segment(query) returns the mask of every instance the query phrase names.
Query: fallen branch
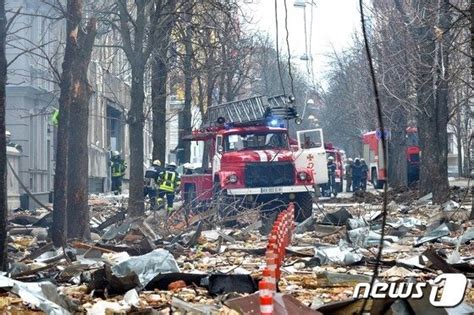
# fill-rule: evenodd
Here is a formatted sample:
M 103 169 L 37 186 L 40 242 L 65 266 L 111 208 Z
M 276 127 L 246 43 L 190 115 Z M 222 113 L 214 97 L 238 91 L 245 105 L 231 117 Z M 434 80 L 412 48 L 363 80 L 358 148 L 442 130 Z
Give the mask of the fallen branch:
M 105 253 L 116 253 L 116 251 L 92 245 L 89 244 L 76 241 L 72 243 L 72 247 L 78 249 L 76 248 L 89 250 L 91 249 L 99 251 Z
M 12 278 L 17 279 L 35 274 L 41 271 L 43 271 L 51 268 L 56 266 L 59 262 L 59 260 L 58 260 L 41 267 L 34 269 L 24 271 L 14 275 L 12 275 Z

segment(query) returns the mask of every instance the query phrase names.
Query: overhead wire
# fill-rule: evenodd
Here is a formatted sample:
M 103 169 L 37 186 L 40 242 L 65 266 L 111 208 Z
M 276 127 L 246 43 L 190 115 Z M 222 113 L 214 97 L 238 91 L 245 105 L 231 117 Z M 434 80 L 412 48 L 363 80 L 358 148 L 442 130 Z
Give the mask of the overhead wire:
M 380 130 L 381 130 L 381 137 L 383 165 L 387 165 L 387 158 L 386 149 L 387 145 L 384 133 L 384 128 L 382 112 L 382 108 L 379 95 L 375 73 L 371 52 L 369 45 L 365 21 L 363 0 L 359 0 L 359 4 L 361 21 L 362 32 L 364 43 L 373 89 L 376 107 L 377 118 Z M 381 236 L 372 276 L 370 284 L 370 288 L 372 288 L 378 275 L 379 268 L 381 263 L 382 254 L 384 243 L 387 214 L 387 193 L 388 189 L 387 182 L 384 186 L 384 191 L 382 211 L 382 217 Z M 368 300 L 365 298 L 359 314 L 363 314 Z
M 315 86 L 315 78 L 313 61 L 312 46 L 312 35 L 313 27 L 314 9 L 314 5 L 315 5 L 313 1 L 311 1 L 310 19 L 309 30 L 309 63 L 310 63 L 312 87 L 314 90 Z
M 274 0 L 275 23 L 276 32 L 275 39 L 275 43 L 276 55 L 278 72 L 281 86 L 284 95 L 286 95 L 286 93 L 283 79 L 282 75 L 281 66 L 279 47 L 279 34 L 278 13 L 278 3 L 277 5 L 278 0 Z
M 291 92 L 293 97 L 295 97 L 294 88 L 294 81 L 292 73 L 291 60 L 291 55 L 289 41 L 288 19 L 288 15 L 287 0 L 284 0 L 284 2 L 285 22 L 284 22 L 286 33 L 286 41 L 288 56 L 288 71 L 290 79 Z
M 308 78 L 310 75 L 310 70 L 309 57 L 308 40 L 307 23 L 306 4 L 305 5 L 303 8 L 303 14 L 304 34 L 304 40 L 305 48 L 304 57 L 306 58 L 305 62 Z

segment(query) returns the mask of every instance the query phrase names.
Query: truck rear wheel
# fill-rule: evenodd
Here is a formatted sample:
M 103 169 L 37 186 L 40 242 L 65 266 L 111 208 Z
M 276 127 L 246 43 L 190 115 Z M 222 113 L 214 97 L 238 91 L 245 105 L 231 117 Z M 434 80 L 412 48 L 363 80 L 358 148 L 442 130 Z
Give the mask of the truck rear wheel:
M 342 183 L 343 183 L 341 179 L 341 182 L 339 182 L 335 183 L 336 189 L 335 189 L 337 193 L 342 193 L 343 191 L 343 187 Z
M 297 222 L 302 222 L 306 219 L 312 216 L 313 210 L 313 199 L 311 193 L 307 192 L 302 192 L 304 193 L 298 193 L 296 197 L 295 220 Z
M 383 189 L 383 188 L 385 181 L 381 180 L 378 180 L 377 173 L 376 169 L 372 169 L 371 180 L 372 178 L 372 183 L 375 189 Z

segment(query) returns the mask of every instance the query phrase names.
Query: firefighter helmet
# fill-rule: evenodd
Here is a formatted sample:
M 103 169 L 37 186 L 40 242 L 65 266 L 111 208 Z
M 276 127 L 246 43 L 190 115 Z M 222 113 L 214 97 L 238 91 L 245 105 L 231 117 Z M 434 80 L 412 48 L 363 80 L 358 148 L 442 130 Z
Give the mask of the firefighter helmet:
M 154 160 L 152 163 L 152 165 L 159 166 L 161 166 L 161 161 L 159 160 Z
M 330 161 L 334 161 L 334 157 L 333 156 L 329 156 L 328 159 Z
M 172 162 L 167 165 L 172 168 L 176 168 L 177 166 L 178 165 L 174 162 Z
M 119 151 L 115 151 L 117 150 L 113 151 L 112 152 L 112 157 L 116 157 L 120 155 Z

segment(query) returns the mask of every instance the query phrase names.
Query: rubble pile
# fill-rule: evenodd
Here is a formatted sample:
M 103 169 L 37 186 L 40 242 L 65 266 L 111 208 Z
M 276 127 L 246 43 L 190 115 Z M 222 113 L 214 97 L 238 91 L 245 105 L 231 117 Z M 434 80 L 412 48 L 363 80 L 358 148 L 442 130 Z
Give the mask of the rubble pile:
M 416 187 L 397 187 L 393 188 L 389 188 L 387 194 L 387 199 L 389 202 L 393 201 L 397 203 L 397 204 L 408 205 L 416 203 L 420 200 L 423 201 L 419 191 Z M 384 192 L 380 190 L 381 191 L 368 190 L 370 191 L 357 191 L 349 198 L 339 198 L 339 201 L 355 203 L 378 204 L 382 204 L 383 200 Z M 451 201 L 453 201 L 457 203 L 470 204 L 472 196 L 469 188 L 456 186 L 451 186 L 449 196 Z
M 144 217 L 131 219 L 126 216 L 125 202 L 121 199 L 96 196 L 91 201 L 91 219 L 92 241 L 78 240 L 69 242 L 65 248 L 54 248 L 47 235 L 48 210 L 14 212 L 10 220 L 10 236 L 9 255 L 12 262 L 9 273 L 0 277 L 0 285 L 4 293 L 0 297 L 0 309 L 4 312 L 18 312 L 58 314 L 122 314 L 126 313 L 153 314 L 187 313 L 198 314 L 237 314 L 243 310 L 250 310 L 258 304 L 258 283 L 262 278 L 267 238 L 259 232 L 262 222 L 257 220 L 254 212 L 248 213 L 252 220 L 242 221 L 239 228 L 226 228 L 219 222 L 211 222 L 212 215 L 204 213 L 189 219 L 187 223 L 177 224 L 179 216 L 167 218 L 163 213 L 150 213 Z M 278 289 L 288 310 L 294 307 L 304 314 L 344 314 L 360 309 L 362 300 L 352 298 L 355 285 L 364 282 L 370 282 L 381 237 L 382 209 L 379 202 L 349 202 L 345 198 L 338 202 L 315 204 L 314 215 L 295 227 L 292 240 L 281 268 L 281 278 Z M 427 281 L 444 272 L 462 272 L 470 279 L 474 274 L 474 222 L 468 220 L 470 210 L 459 201 L 453 200 L 441 206 L 431 205 L 430 196 L 405 201 L 414 191 L 395 191 L 388 207 L 387 224 L 379 276 L 386 281 Z M 455 310 L 474 311 L 474 290 L 470 284 L 464 300 Z M 393 310 L 402 306 L 382 300 L 369 300 L 368 308 L 387 307 Z M 407 299 L 404 308 L 414 310 L 417 306 Z M 425 309 L 431 307 L 426 296 L 421 303 Z M 42 228 L 43 234 L 33 231 Z

